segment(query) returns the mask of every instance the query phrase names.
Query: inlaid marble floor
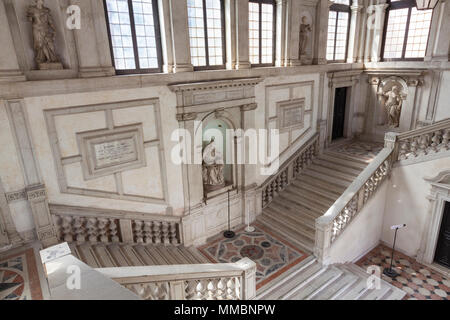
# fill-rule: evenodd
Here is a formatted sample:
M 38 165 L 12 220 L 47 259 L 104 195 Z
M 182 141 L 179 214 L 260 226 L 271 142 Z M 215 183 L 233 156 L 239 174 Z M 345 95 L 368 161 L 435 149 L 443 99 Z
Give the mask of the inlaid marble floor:
M 36 261 L 35 259 L 34 250 L 31 248 L 18 253 L 16 253 L 9 256 L 6 254 L 0 257 L 0 300 L 42 300 L 43 298 Z
M 340 143 L 336 143 L 336 145 L 331 145 L 328 150 L 345 154 L 350 155 L 361 156 L 365 157 L 374 158 L 384 148 L 382 143 L 362 141 L 358 140 L 352 140 L 350 141 Z
M 394 265 L 395 269 L 400 275 L 393 280 L 383 275 L 383 279 L 395 286 L 401 289 L 407 293 L 405 299 L 416 300 L 449 300 L 450 296 L 450 279 L 435 271 L 417 262 L 412 258 L 395 251 L 394 258 Z M 382 270 L 390 265 L 392 249 L 380 244 L 359 261 L 356 263 L 361 267 L 365 268 L 371 265 L 376 265 L 381 266 Z
M 307 254 L 287 241 L 280 238 L 258 223 L 254 223 L 255 231 L 250 233 L 245 231 L 243 227 L 236 231 L 236 236 L 231 239 L 227 239 L 221 234 L 213 238 L 205 245 L 198 248 L 202 254 L 208 258 L 212 263 L 231 263 L 235 262 L 247 256 L 257 264 L 256 279 L 257 289 L 276 278 L 302 261 L 307 258 Z

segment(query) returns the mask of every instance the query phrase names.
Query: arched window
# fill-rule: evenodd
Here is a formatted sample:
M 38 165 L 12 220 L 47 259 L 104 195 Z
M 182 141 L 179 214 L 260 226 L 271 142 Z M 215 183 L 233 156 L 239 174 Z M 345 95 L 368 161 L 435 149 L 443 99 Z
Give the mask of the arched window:
M 387 11 L 384 31 L 382 56 L 384 61 L 395 60 L 420 60 L 424 58 L 428 41 L 432 15 L 433 10 L 417 10 L 415 0 L 391 0 Z
M 225 68 L 225 43 L 224 0 L 187 0 L 190 43 L 191 60 L 195 69 L 220 69 Z
M 275 31 L 276 10 L 275 1 L 271 0 L 249 0 L 249 47 L 250 61 L 253 66 L 270 66 L 274 65 L 275 59 L 275 42 L 276 38 Z
M 105 0 L 105 7 L 112 55 L 115 69 L 118 74 L 161 72 L 162 68 L 162 55 L 157 0 Z
M 348 40 L 348 36 L 350 24 L 350 0 L 336 0 L 333 5 L 331 5 L 329 14 L 328 25 L 327 52 L 326 57 L 329 62 L 345 62 L 347 54 Z

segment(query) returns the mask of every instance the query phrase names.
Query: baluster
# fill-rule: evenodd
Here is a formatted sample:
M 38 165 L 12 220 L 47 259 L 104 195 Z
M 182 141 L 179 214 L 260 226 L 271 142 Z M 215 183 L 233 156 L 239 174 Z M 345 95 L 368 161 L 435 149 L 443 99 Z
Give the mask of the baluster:
M 165 221 L 161 223 L 162 229 L 161 227 L 162 233 L 161 232 L 162 237 L 162 242 L 166 245 L 170 244 L 169 229 L 169 223 Z
M 143 222 L 138 220 L 135 220 L 133 226 L 133 230 L 134 234 L 135 242 L 140 244 L 143 243 L 144 243 L 143 234 L 142 228 Z
M 413 137 L 415 138 L 411 138 L 410 148 L 412 157 L 417 157 L 418 155 L 417 150 L 418 152 L 419 146 L 419 137 Z
M 210 279 L 207 286 L 207 295 L 206 299 L 209 300 L 216 300 L 217 290 L 217 283 L 216 285 L 217 280 L 213 279 Z
M 95 238 L 99 238 L 101 243 L 107 243 L 109 242 L 107 226 L 108 222 L 108 219 L 104 218 L 99 218 L 97 223 L 98 223 L 97 233 L 97 237 Z
M 170 222 L 169 227 L 169 235 L 170 243 L 174 245 L 176 245 L 180 243 L 178 239 L 177 232 L 177 225 L 179 225 L 175 222 Z
M 153 243 L 156 244 L 161 244 L 161 222 L 156 221 L 154 222 L 153 223 L 153 228 L 152 226 L 153 232 L 153 236 L 154 238 Z
M 409 147 L 409 142 L 408 140 L 404 140 L 400 142 L 400 148 L 398 160 L 403 160 L 407 159 L 408 155 Z
M 85 242 L 85 230 L 83 226 L 84 220 L 82 217 L 76 217 L 75 216 L 73 225 L 75 234 L 75 238 L 78 244 L 81 244 Z
M 431 139 L 432 143 L 431 142 L 431 147 L 430 149 L 435 153 L 439 151 L 439 145 L 441 144 L 442 136 L 442 132 L 443 131 L 439 130 L 435 132 L 434 132 Z
M 153 240 L 152 221 L 146 221 L 144 222 L 143 223 L 143 239 L 144 243 L 149 244 L 150 244 L 154 241 Z
M 233 278 L 229 278 L 229 279 L 226 284 L 226 290 L 227 296 L 226 294 L 226 299 L 231 300 L 235 300 L 236 298 L 236 288 L 235 283 Z
M 72 227 L 73 219 L 71 216 L 63 216 L 62 219 L 61 228 L 62 226 L 62 237 L 59 239 L 63 239 L 66 242 L 70 243 L 74 241 L 74 236 L 73 238 L 74 232 L 74 231 Z
M 109 221 L 109 225 L 108 223 L 109 228 L 109 232 L 111 239 L 111 240 L 113 243 L 117 243 L 121 241 L 120 240 L 118 236 L 118 230 L 117 226 L 116 221 L 114 218 L 110 218 Z
M 97 225 L 97 219 L 95 218 L 88 218 L 86 224 L 87 233 L 88 241 L 92 244 L 96 244 L 97 242 L 97 228 L 96 223 Z
M 442 138 L 442 142 L 440 146 L 440 151 L 445 151 L 450 149 L 450 129 L 445 129 Z
M 193 300 L 203 300 L 205 297 L 206 285 L 204 280 L 200 280 L 202 281 L 199 281 L 195 289 L 195 295 Z
M 222 277 L 217 284 L 217 291 L 216 300 L 226 300 L 227 298 L 227 293 L 226 288 L 227 290 L 226 283 L 226 282 Z
M 271 202 L 273 198 L 272 189 L 272 183 L 269 183 L 267 187 L 267 204 Z
M 427 149 L 429 145 L 429 134 L 424 134 L 419 137 L 419 155 L 426 155 L 427 153 Z

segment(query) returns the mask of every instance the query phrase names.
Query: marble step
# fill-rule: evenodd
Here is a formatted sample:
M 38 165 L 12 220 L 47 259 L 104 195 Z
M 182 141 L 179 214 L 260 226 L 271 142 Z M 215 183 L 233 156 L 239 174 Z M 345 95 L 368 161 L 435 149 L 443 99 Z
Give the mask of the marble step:
M 310 176 L 303 174 L 295 180 L 300 183 L 305 183 L 305 184 L 314 186 L 314 187 L 323 189 L 331 192 L 336 193 L 340 196 L 346 189 L 347 188 L 339 185 L 337 185 L 331 184 L 326 181 L 320 180 Z
M 326 198 L 334 203 L 340 196 L 341 194 L 342 193 L 334 192 L 331 190 L 326 190 L 322 188 L 320 188 L 306 182 L 298 180 L 295 180 L 290 183 L 300 189 L 304 194 L 313 196 L 314 195 L 319 195 L 324 198 Z
M 268 208 L 274 211 L 279 215 L 284 218 L 285 217 L 289 220 L 293 221 L 294 223 L 298 223 L 306 226 L 314 230 L 315 228 L 315 218 L 308 215 L 303 214 L 300 212 L 287 205 L 281 201 L 272 201 Z M 263 210 L 264 213 L 267 208 Z
M 305 196 L 303 196 L 301 192 L 298 192 L 298 189 L 291 188 L 287 188 L 282 192 L 294 202 L 309 209 L 317 212 L 318 213 L 322 213 L 326 212 L 333 202 L 329 201 L 326 203 L 320 203 L 318 200 L 309 198 Z
M 363 170 L 367 167 L 368 163 L 362 162 L 353 161 L 353 159 L 345 159 L 337 157 L 336 156 L 335 154 L 324 153 L 317 158 L 320 160 L 326 161 L 339 165 L 358 170 Z
M 309 209 L 303 206 L 299 205 L 295 202 L 288 198 L 282 195 L 273 200 L 272 203 L 277 204 L 277 205 L 287 209 L 290 212 L 292 212 L 308 219 L 313 219 L 314 221 L 323 214 L 321 213 L 323 212 L 317 212 Z
M 297 277 L 303 272 L 307 269 L 315 264 L 317 265 L 315 257 L 311 255 L 306 258 L 302 261 L 296 266 L 285 272 L 280 276 L 274 280 L 266 284 L 257 290 L 257 295 L 256 299 L 261 300 L 278 299 L 279 290 L 284 287 L 290 283 L 297 281 Z
M 303 249 L 308 252 L 313 252 L 314 246 L 314 236 L 309 235 L 309 237 L 291 229 L 291 228 L 279 221 L 279 219 L 274 219 L 267 215 L 262 214 L 258 217 L 257 221 L 262 224 L 281 237 L 285 239 L 295 245 L 297 245 Z
M 348 272 L 341 270 L 342 272 L 341 276 L 332 283 L 318 291 L 311 297 L 311 300 L 334 300 L 343 292 L 354 285 L 358 281 L 359 277 Z
M 358 176 L 362 171 L 364 169 L 356 169 L 352 167 L 349 167 L 339 163 L 335 162 L 328 161 L 319 157 L 314 160 L 313 163 L 320 166 L 340 172 Z
M 332 266 L 327 268 L 326 272 L 324 272 L 319 276 L 314 279 L 300 291 L 289 298 L 295 300 L 310 300 L 312 299 L 321 292 L 326 291 L 326 289 L 332 286 L 344 273 L 343 271 Z
M 81 245 L 71 244 L 70 247 L 74 256 L 91 266 L 98 268 L 116 267 L 137 266 L 167 265 L 190 264 L 197 264 L 210 263 L 210 261 L 205 257 L 194 247 L 188 248 L 181 246 L 148 245 L 144 244 L 109 244 L 111 245 L 98 244 L 94 245 L 86 244 Z
M 372 157 L 365 157 L 356 155 L 352 155 L 332 150 L 325 150 L 323 154 L 329 156 L 334 157 L 335 161 L 338 162 L 341 160 L 344 160 L 359 164 L 359 165 L 363 165 L 367 166 L 373 159 Z
M 287 205 L 289 205 L 303 214 L 307 215 L 313 218 L 316 218 L 323 215 L 323 210 L 314 208 L 309 207 L 311 206 L 306 206 L 300 199 L 296 199 L 290 194 L 283 192 L 276 198 L 277 200 L 286 202 Z
M 343 188 L 346 189 L 351 183 L 350 181 L 342 180 L 343 179 L 333 177 L 326 174 L 320 173 L 315 171 L 308 168 L 304 170 L 302 174 L 305 175 L 312 177 L 312 178 L 320 180 L 329 185 L 335 185 Z
M 345 173 L 340 172 L 336 170 L 323 167 L 319 165 L 314 164 L 310 166 L 309 165 L 308 169 L 327 175 L 331 177 L 348 181 L 351 183 L 359 174 L 356 175 Z
M 270 216 L 274 219 L 278 220 L 282 219 L 284 221 L 288 224 L 292 226 L 293 229 L 306 235 L 307 234 L 311 234 L 313 237 L 315 233 L 315 224 L 312 222 L 306 223 L 299 219 L 294 218 L 295 216 L 294 217 L 289 215 L 283 214 L 283 210 L 280 210 L 272 206 L 268 206 L 270 207 L 265 208 L 263 212 L 264 215 L 266 215 Z
M 331 199 L 327 197 L 322 196 L 320 193 L 316 193 L 312 191 L 308 190 L 306 190 L 300 187 L 293 183 L 288 187 L 288 188 L 306 198 L 319 204 L 327 205 L 325 206 L 327 207 L 331 206 L 334 203 L 336 199 Z
M 298 273 L 296 273 L 294 277 L 285 282 L 282 286 L 277 287 L 275 291 L 270 292 L 268 295 L 264 296 L 264 300 L 288 300 L 292 293 L 302 289 L 308 282 L 313 280 L 313 279 L 321 274 L 325 270 L 319 263 L 315 262 L 309 265 Z

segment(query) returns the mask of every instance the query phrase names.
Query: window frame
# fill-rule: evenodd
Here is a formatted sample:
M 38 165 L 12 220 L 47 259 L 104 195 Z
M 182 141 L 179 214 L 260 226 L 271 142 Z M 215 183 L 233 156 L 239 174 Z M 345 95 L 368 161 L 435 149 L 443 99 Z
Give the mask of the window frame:
M 116 75 L 144 74 L 151 73 L 163 73 L 163 56 L 161 38 L 160 19 L 159 15 L 158 0 L 152 0 L 153 18 L 154 18 L 155 36 L 156 48 L 157 54 L 158 68 L 140 68 L 136 33 L 136 29 L 134 17 L 133 4 L 133 0 L 127 0 L 130 19 L 131 36 L 132 38 L 135 63 L 136 69 L 116 69 L 114 54 L 114 50 L 112 40 L 111 30 L 107 5 L 107 0 L 103 0 L 107 29 L 110 47 L 110 51 L 112 60 L 113 67 L 115 68 Z
M 194 71 L 215 70 L 221 70 L 226 69 L 226 58 L 227 60 L 226 51 L 226 47 L 225 16 L 225 0 L 220 0 L 221 4 L 221 14 L 222 36 L 222 48 L 223 64 L 219 65 L 215 65 L 211 66 L 209 63 L 209 53 L 208 38 L 207 19 L 206 4 L 206 0 L 202 0 L 203 4 L 203 22 L 205 33 L 204 31 L 205 48 L 205 52 L 206 66 L 193 66 Z M 189 41 L 190 43 L 189 29 L 188 25 L 188 33 Z M 189 14 L 188 17 L 189 20 Z M 181 1 L 183 0 L 178 0 Z M 192 59 L 191 62 L 192 64 Z
M 266 63 L 252 64 L 250 61 L 252 67 L 270 67 L 275 66 L 276 52 L 276 27 L 277 23 L 276 19 L 277 15 L 276 13 L 277 8 L 275 0 L 250 0 L 247 2 L 258 3 L 259 7 L 259 35 L 258 39 L 259 41 L 259 61 L 262 62 L 262 4 L 269 4 L 273 6 L 273 30 L 272 35 L 273 33 L 272 56 L 272 63 Z M 250 50 L 250 36 L 248 37 L 249 47 Z M 250 51 L 249 52 L 249 58 L 250 56 Z
M 349 40 L 351 20 L 351 8 L 352 0 L 349 0 L 349 5 L 342 4 L 336 3 L 332 4 L 329 11 L 333 11 L 336 12 L 336 16 L 335 33 L 333 49 L 333 60 L 327 60 L 327 63 L 345 63 L 347 60 L 348 54 Z M 335 60 L 336 54 L 337 31 L 338 26 L 338 22 L 339 12 L 344 12 L 348 13 L 347 33 L 344 59 Z M 328 22 L 329 20 L 329 15 L 328 17 Z M 328 38 L 328 33 L 327 35 L 327 40 Z
M 407 0 L 393 1 L 389 0 L 389 5 L 386 11 L 383 31 L 383 35 L 381 51 L 381 61 L 385 62 L 394 61 L 424 61 L 430 38 L 431 30 L 431 25 L 434 13 L 434 9 L 432 9 L 432 15 L 430 25 L 424 57 L 420 58 L 405 58 L 411 17 L 413 7 L 416 7 L 416 0 Z M 405 31 L 404 40 L 402 51 L 402 58 L 384 58 L 386 40 L 386 36 L 388 25 L 389 18 L 391 10 L 404 9 L 408 7 L 408 14 Z

